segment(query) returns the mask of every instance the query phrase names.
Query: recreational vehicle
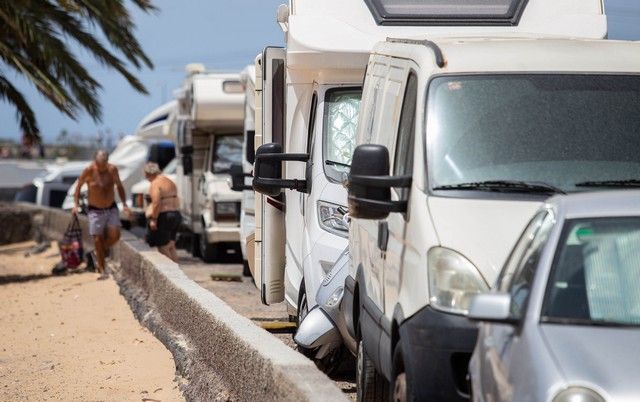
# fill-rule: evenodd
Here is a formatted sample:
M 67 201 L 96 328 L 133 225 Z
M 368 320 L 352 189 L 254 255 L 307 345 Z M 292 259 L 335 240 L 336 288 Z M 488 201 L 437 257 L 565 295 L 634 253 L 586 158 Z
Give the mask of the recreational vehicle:
M 621 180 L 637 176 L 639 142 L 632 134 L 640 122 L 633 111 L 640 103 L 639 44 L 603 41 L 607 32 L 605 15 L 600 0 L 559 2 L 507 0 L 501 13 L 453 1 L 442 1 L 442 8 L 371 1 L 371 10 L 387 10 L 376 17 L 379 24 L 402 20 L 401 10 L 411 10 L 412 17 L 433 25 L 444 9 L 467 25 L 451 27 L 445 36 L 440 27 L 426 26 L 421 36 L 389 38 L 377 44 L 369 58 L 359 117 L 357 143 L 349 173 L 350 250 L 352 261 L 341 306 L 351 336 L 358 338 L 357 393 L 365 400 L 383 399 L 391 391 L 395 400 L 423 400 L 456 401 L 468 398 L 467 366 L 476 341 L 477 327 L 465 318 L 472 297 L 489 289 L 528 219 L 551 194 L 625 185 Z M 518 331 L 511 331 L 512 342 L 518 342 Z
M 180 159 L 176 171 L 176 178 L 180 201 L 180 207 L 186 229 L 192 234 L 192 251 L 193 255 L 202 257 L 205 262 L 212 262 L 231 253 L 239 255 L 241 194 L 231 190 L 229 183 L 229 172 L 232 165 L 242 163 L 242 153 L 244 114 L 244 90 L 238 73 L 219 73 L 207 72 L 201 64 L 187 65 L 187 77 L 182 87 L 175 93 L 179 106 L 177 145 Z

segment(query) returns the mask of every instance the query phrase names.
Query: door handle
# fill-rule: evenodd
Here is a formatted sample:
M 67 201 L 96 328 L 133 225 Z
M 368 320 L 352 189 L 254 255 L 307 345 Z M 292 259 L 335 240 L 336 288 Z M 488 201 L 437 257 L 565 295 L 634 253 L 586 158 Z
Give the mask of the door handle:
M 381 251 L 386 252 L 388 243 L 389 235 L 388 223 L 385 221 L 381 221 L 378 225 L 378 247 Z

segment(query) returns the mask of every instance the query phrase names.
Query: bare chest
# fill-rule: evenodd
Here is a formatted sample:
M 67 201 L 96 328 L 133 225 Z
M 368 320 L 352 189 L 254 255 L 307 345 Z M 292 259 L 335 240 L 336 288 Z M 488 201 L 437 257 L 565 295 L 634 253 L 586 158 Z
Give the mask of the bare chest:
M 101 172 L 96 170 L 93 170 L 88 183 L 89 187 L 98 190 L 108 191 L 113 189 L 115 183 L 112 174 L 108 171 Z

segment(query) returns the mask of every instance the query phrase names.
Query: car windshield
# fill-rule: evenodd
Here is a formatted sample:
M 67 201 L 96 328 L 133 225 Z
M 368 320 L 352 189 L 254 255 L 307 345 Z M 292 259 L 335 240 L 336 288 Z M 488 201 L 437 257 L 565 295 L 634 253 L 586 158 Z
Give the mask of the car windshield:
M 242 164 L 242 148 L 243 136 L 239 134 L 232 135 L 216 135 L 214 148 L 213 163 L 212 169 L 213 173 L 226 173 L 233 164 Z
M 542 314 L 542 321 L 555 323 L 612 326 L 640 326 L 640 217 L 635 217 L 570 220 L 566 222 L 556 254 L 547 287 Z
M 435 78 L 430 85 L 427 128 L 428 166 L 431 187 L 437 189 L 443 187 L 449 190 L 480 183 L 482 189 L 508 188 L 512 191 L 526 190 L 527 185 L 543 185 L 557 192 L 583 191 L 587 187 L 637 186 L 640 182 L 628 182 L 640 178 L 640 76 L 547 74 L 517 75 L 506 75 L 442 77 Z

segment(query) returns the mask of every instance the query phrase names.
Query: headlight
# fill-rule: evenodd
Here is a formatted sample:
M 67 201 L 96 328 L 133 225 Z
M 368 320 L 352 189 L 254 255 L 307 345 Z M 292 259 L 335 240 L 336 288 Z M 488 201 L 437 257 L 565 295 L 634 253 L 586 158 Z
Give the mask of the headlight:
M 318 201 L 318 218 L 320 227 L 324 230 L 342 237 L 347 238 L 349 229 L 348 222 L 347 208 L 339 205 L 322 201 Z
M 217 221 L 222 221 L 239 220 L 239 212 L 240 208 L 238 202 L 214 202 L 214 219 Z
M 488 291 L 489 287 L 473 264 L 462 255 L 450 249 L 435 247 L 428 251 L 428 275 L 431 305 L 437 309 L 456 314 L 466 314 L 471 300 L 475 295 Z
M 605 402 L 604 398 L 594 391 L 590 389 L 581 387 L 571 387 L 559 393 L 553 400 L 553 402 Z
M 325 308 L 333 308 L 339 304 L 344 294 L 344 286 L 343 288 L 342 286 L 338 288 L 332 293 L 324 304 Z

